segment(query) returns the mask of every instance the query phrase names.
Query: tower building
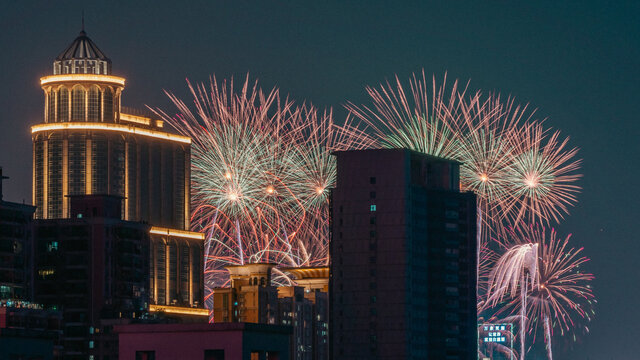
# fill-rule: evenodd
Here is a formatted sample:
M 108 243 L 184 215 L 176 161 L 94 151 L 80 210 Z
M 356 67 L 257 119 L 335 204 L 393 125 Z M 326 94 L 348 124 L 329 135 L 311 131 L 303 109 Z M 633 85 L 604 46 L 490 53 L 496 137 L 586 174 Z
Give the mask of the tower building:
M 386 149 L 337 152 L 337 186 L 332 192 L 332 239 L 330 245 L 330 352 L 333 359 L 428 359 L 451 360 L 473 359 L 477 357 L 475 237 L 476 211 L 474 194 L 459 192 L 459 167 L 458 163 L 403 149 Z
M 121 112 L 121 97 L 125 87 L 125 79 L 112 74 L 111 61 L 83 31 L 53 62 L 53 75 L 42 77 L 40 83 L 44 93 L 44 122 L 32 127 L 33 147 L 33 203 L 37 208 L 35 215 L 37 219 L 69 218 L 69 195 L 110 195 L 123 197 L 123 220 L 145 221 L 156 226 L 185 230 L 189 227 L 189 194 L 190 138 L 165 132 L 162 121 Z
M 42 77 L 39 81 L 45 95 L 43 122 L 31 127 L 33 146 L 33 203 L 37 208 L 35 214 L 36 222 L 72 219 L 71 200 L 78 196 L 108 196 L 122 199 L 118 216 L 120 220 L 148 224 L 148 271 L 145 275 L 148 280 L 147 291 L 149 305 L 201 307 L 203 303 L 203 234 L 189 231 L 190 157 L 191 138 L 166 132 L 162 121 L 138 112 L 122 110 L 121 97 L 125 87 L 125 78 L 113 75 L 111 61 L 83 30 L 53 62 L 52 75 Z

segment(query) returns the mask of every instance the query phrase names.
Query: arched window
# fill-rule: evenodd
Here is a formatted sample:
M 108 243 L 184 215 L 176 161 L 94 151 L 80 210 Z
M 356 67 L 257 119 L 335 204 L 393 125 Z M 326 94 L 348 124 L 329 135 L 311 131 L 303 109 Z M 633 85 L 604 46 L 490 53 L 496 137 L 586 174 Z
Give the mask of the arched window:
M 95 86 L 91 86 L 88 92 L 88 117 L 87 121 L 92 122 L 100 122 L 100 106 L 99 91 L 98 87 L 94 85 Z
M 265 286 L 266 285 L 266 281 L 264 277 L 261 277 L 260 280 L 260 284 L 261 286 Z
M 104 106 L 103 111 L 103 120 L 101 121 L 108 122 L 114 122 L 113 101 L 113 92 L 110 87 L 109 89 L 108 87 L 104 90 L 103 99 Z
M 58 114 L 57 119 L 58 122 L 65 122 L 69 121 L 69 90 L 65 87 L 61 87 L 59 91 L 58 98 L 58 105 L 57 110 Z
M 56 106 L 55 102 L 56 96 L 56 92 L 53 88 L 48 92 L 47 105 L 47 109 L 48 109 L 46 122 L 56 122 L 55 116 L 56 114 Z
M 77 86 L 72 89 L 72 104 L 71 121 L 85 121 L 85 91 L 83 87 Z

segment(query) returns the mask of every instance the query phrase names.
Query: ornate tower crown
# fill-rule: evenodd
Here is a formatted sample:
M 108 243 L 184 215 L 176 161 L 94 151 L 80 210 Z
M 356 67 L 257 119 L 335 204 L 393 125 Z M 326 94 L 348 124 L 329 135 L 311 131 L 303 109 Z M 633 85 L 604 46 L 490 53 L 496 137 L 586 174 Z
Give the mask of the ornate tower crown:
M 111 73 L 111 61 L 86 34 L 83 29 L 77 37 L 55 60 L 53 64 L 54 75 L 67 74 L 90 74 L 107 75 Z

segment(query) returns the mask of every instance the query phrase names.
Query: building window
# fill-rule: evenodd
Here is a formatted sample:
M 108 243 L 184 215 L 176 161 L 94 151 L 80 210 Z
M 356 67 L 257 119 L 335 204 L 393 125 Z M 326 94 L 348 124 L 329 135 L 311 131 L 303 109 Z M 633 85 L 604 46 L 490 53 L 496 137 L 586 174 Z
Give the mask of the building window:
M 375 199 L 376 197 L 376 193 L 375 191 L 371 191 L 370 193 L 370 197 L 371 199 Z
M 225 354 L 223 349 L 215 349 L 213 350 L 205 350 L 204 353 L 204 359 L 207 360 L 224 360 L 225 358 Z
M 93 86 L 89 89 L 88 96 L 88 120 L 86 121 L 92 122 L 96 122 L 100 121 L 100 110 L 101 102 L 99 96 L 99 90 L 97 86 Z
M 53 250 L 58 250 L 58 241 L 52 241 L 48 243 L 47 247 L 47 251 L 50 252 L 55 251 Z
M 59 90 L 58 96 L 57 117 L 57 122 L 67 122 L 69 119 L 69 92 L 67 88 L 63 87 Z
M 102 121 L 107 122 L 114 122 L 114 105 L 113 107 L 114 100 L 113 91 L 109 88 L 105 88 L 103 95 L 103 117 Z
M 85 92 L 84 88 L 80 87 L 75 87 L 72 91 L 72 104 L 71 121 L 85 121 Z
M 371 225 L 375 225 L 376 223 L 376 218 L 377 217 L 374 216 L 370 217 L 370 223 Z
M 371 212 L 375 212 L 376 210 L 376 205 L 370 205 L 370 210 Z
M 376 184 L 376 177 L 370 177 L 370 184 Z
M 136 351 L 136 353 L 135 360 L 154 360 L 156 359 L 155 355 L 155 351 Z

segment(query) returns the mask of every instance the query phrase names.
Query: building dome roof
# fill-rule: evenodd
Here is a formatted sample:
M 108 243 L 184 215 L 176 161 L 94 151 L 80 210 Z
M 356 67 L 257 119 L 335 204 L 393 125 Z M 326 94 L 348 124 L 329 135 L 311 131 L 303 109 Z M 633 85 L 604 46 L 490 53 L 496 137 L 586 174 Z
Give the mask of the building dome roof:
M 110 60 L 97 46 L 86 34 L 86 33 L 83 29 L 76 38 L 55 60 L 71 60 L 90 59 L 110 61 Z
M 72 43 L 62 52 L 56 58 L 54 62 L 54 74 L 82 73 L 101 74 L 109 74 L 111 71 L 111 61 L 86 34 L 83 29 Z

